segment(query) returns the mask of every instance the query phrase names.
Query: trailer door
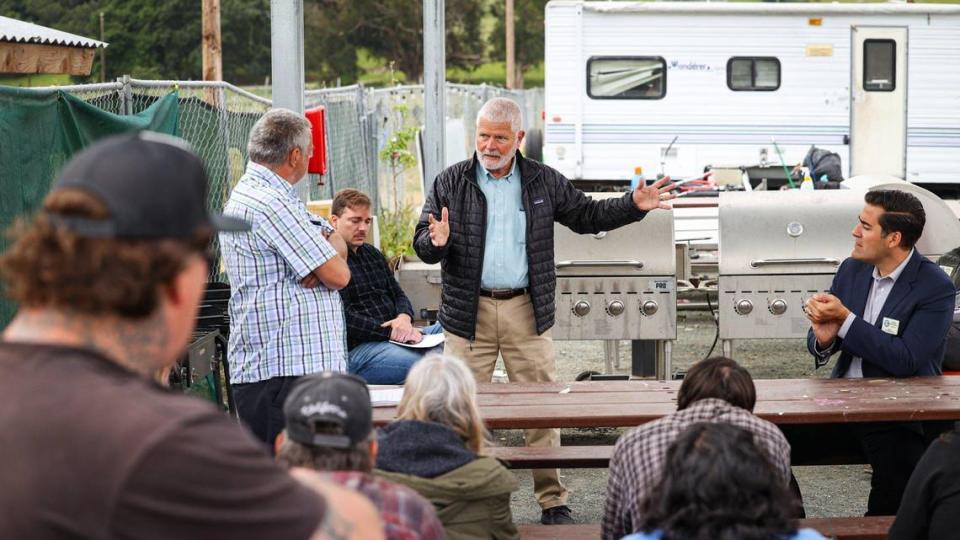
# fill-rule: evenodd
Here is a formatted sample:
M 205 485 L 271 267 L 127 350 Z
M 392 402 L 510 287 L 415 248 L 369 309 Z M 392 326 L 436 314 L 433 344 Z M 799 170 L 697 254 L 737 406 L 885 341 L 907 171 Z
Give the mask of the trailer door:
M 863 174 L 884 174 L 905 179 L 907 92 L 907 27 L 852 27 L 852 43 L 850 167 L 851 176 Z

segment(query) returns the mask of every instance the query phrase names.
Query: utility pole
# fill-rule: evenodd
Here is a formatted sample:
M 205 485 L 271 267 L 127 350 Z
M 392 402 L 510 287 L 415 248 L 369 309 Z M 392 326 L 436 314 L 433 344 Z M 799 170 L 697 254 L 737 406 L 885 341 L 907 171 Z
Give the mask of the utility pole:
M 104 83 L 106 80 L 106 60 L 105 55 L 106 47 L 100 47 L 101 75 L 101 83 Z M 101 11 L 99 14 L 100 32 L 100 41 L 105 43 L 105 33 L 104 16 L 104 12 Z
M 222 53 L 220 19 L 220 0 L 202 0 L 202 73 L 204 81 L 222 81 Z M 204 89 L 204 101 L 213 106 L 218 106 L 220 101 L 220 93 L 218 88 L 209 87 Z
M 445 23 L 444 0 L 423 0 L 424 85 L 425 124 L 423 134 L 424 183 L 425 193 L 429 193 L 435 178 L 444 168 L 445 160 L 445 113 L 446 109 L 445 90 Z
M 514 0 L 506 0 L 505 19 L 506 53 L 506 88 L 511 89 L 516 87 L 515 35 L 514 18 Z

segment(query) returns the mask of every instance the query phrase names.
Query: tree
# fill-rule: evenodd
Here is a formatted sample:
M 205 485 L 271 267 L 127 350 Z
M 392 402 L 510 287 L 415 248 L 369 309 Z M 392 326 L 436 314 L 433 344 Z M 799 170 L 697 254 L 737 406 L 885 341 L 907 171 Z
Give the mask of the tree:
M 221 0 L 221 29 L 223 56 L 223 79 L 237 85 L 256 84 L 264 84 L 265 79 L 271 75 L 270 27 L 269 22 L 270 0 Z M 201 44 L 198 37 L 197 45 Z
M 523 88 L 523 71 L 527 68 L 539 65 L 544 59 L 544 13 L 547 0 L 514 0 L 515 46 L 517 76 L 516 80 L 519 88 Z M 506 54 L 505 37 L 505 5 L 502 0 L 498 0 L 493 5 L 492 12 L 497 22 L 492 36 L 493 44 L 493 53 L 495 58 L 505 58 Z
M 304 62 L 306 79 L 312 81 L 335 81 L 339 79 L 343 85 L 355 83 L 358 77 L 357 58 L 357 46 L 350 41 L 349 29 L 353 26 L 356 15 L 345 9 L 341 9 L 339 0 L 306 0 L 304 7 L 304 43 L 305 55 Z
M 332 45 L 325 50 L 331 53 L 328 64 L 341 68 L 343 72 L 349 72 L 344 64 L 350 62 L 354 73 L 356 69 L 356 48 L 365 48 L 375 55 L 394 62 L 397 68 L 406 75 L 408 81 L 420 81 L 423 72 L 422 5 L 421 0 L 312 0 L 316 16 L 325 22 L 314 27 L 315 31 L 305 38 Z M 486 11 L 483 0 L 447 0 L 445 4 L 446 56 L 448 66 L 469 68 L 479 63 L 483 57 L 485 46 L 481 39 L 480 24 Z
M 136 78 L 194 80 L 201 79 L 201 1 L 195 0 L 0 0 L 0 14 L 99 40 L 99 12 L 105 13 L 105 39 L 110 45 L 106 51 L 109 80 L 126 73 Z M 422 78 L 422 0 L 304 0 L 305 72 L 309 80 L 342 81 L 345 85 L 357 80 L 357 51 L 361 48 L 396 65 L 411 82 Z M 224 79 L 237 84 L 262 83 L 270 73 L 270 0 L 221 0 L 221 23 Z M 486 0 L 446 0 L 446 36 L 447 62 L 452 67 L 471 68 L 483 59 L 486 44 L 481 41 L 481 22 L 487 12 Z M 98 54 L 90 80 L 99 80 L 99 58 Z

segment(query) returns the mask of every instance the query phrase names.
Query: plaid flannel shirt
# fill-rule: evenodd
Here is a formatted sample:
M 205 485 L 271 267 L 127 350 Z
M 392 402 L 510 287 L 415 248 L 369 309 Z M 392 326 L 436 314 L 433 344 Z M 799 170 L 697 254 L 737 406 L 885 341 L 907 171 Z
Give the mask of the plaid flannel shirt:
M 443 540 L 447 538 L 442 524 L 439 520 L 432 504 L 412 489 L 386 480 L 368 473 L 356 471 L 337 471 L 324 474 L 330 480 L 344 487 L 361 493 L 369 499 L 377 510 L 384 524 L 385 537 L 389 540 Z
M 298 376 L 323 371 L 346 371 L 346 331 L 342 305 L 339 294 L 321 284 L 313 289 L 302 288 L 300 281 L 318 267 L 338 254 L 321 233 L 332 229 L 326 221 L 309 213 L 293 186 L 262 165 L 250 162 L 245 173 L 231 194 L 224 210 L 225 214 L 247 220 L 252 224 L 252 231 L 239 233 L 221 233 L 219 237 L 224 263 L 231 286 L 229 309 L 231 325 L 228 347 L 231 383 L 252 383 L 282 376 Z
M 693 403 L 690 407 L 638 427 L 621 437 L 616 444 L 610 466 L 602 529 L 602 539 L 619 539 L 628 534 L 636 532 L 641 520 L 640 504 L 648 493 L 660 480 L 667 450 L 684 429 L 693 424 L 701 422 L 726 423 L 740 427 L 752 432 L 759 447 L 767 456 L 785 485 L 789 484 L 790 472 L 790 446 L 780 429 L 772 423 L 757 417 L 750 412 L 719 399 L 705 399 Z
M 383 323 L 404 313 L 414 317 L 412 305 L 394 277 L 383 254 L 377 248 L 364 243 L 355 252 L 351 249 L 348 254 L 348 263 L 351 273 L 351 279 L 348 285 L 340 291 L 346 315 L 348 346 L 351 349 L 362 343 L 389 340 L 392 329 L 380 327 Z

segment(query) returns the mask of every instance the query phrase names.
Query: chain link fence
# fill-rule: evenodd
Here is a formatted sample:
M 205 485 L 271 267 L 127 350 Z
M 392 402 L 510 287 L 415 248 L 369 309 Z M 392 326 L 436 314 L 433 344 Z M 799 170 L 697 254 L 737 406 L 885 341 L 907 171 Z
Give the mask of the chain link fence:
M 322 188 L 313 180 L 311 195 L 315 198 L 330 198 L 337 190 L 347 187 L 360 189 L 371 195 L 378 207 L 395 208 L 406 205 L 417 206 L 422 203 L 423 172 L 418 139 L 411 150 L 416 157 L 416 166 L 396 171 L 389 161 L 379 157 L 397 131 L 413 128 L 418 131 L 424 123 L 424 95 L 422 85 L 410 85 L 373 89 L 354 84 L 348 87 L 306 91 L 304 104 L 308 109 L 322 104 L 326 109 L 328 161 L 328 172 L 320 180 L 323 184 Z M 543 93 L 535 90 L 512 91 L 487 85 L 465 85 L 448 83 L 446 89 L 446 163 L 451 164 L 473 155 L 476 115 L 483 103 L 494 97 L 509 97 L 518 102 L 524 110 L 525 130 L 538 133 L 535 137 L 537 144 L 541 141 Z
M 247 160 L 247 144 L 249 133 L 254 124 L 271 106 L 271 101 L 242 90 L 227 83 L 186 81 L 153 81 L 124 79 L 123 100 L 127 114 L 136 114 L 146 109 L 159 99 L 173 91 L 177 91 L 179 108 L 178 130 L 180 136 L 189 143 L 205 163 L 209 180 L 209 205 L 212 211 L 221 211 L 232 190 L 244 172 Z M 212 280 L 224 280 L 222 267 L 215 267 L 209 271 Z M 219 256 L 219 243 L 215 237 L 210 248 L 213 253 Z
M 407 129 L 419 131 L 425 121 L 423 86 L 411 85 L 374 89 L 353 85 L 305 92 L 305 107 L 310 108 L 322 105 L 326 110 L 327 172 L 322 176 L 310 175 L 310 199 L 330 199 L 338 189 L 352 187 L 368 192 L 378 209 L 421 204 L 423 180 L 418 138 L 410 150 L 416 158 L 416 165 L 397 171 L 379 155 L 397 131 Z M 174 90 L 178 95 L 180 136 L 190 143 L 206 164 L 210 181 L 210 205 L 212 210 L 221 210 L 234 186 L 242 174 L 248 157 L 246 149 L 249 132 L 253 125 L 271 106 L 271 101 L 224 82 L 139 80 L 123 77 L 112 83 L 68 86 L 59 88 L 103 110 L 116 114 L 138 114 Z M 539 144 L 542 125 L 541 113 L 543 100 L 542 90 L 513 91 L 486 85 L 465 85 L 448 83 L 446 91 L 446 162 L 450 164 L 468 157 L 473 153 L 477 112 L 485 101 L 500 96 L 513 98 L 524 110 L 525 131 Z
M 371 174 L 372 169 L 369 127 L 365 104 L 366 91 L 360 84 L 324 90 L 305 92 L 305 108 L 309 109 L 318 106 L 324 106 L 325 112 L 327 143 L 327 172 L 322 176 L 310 175 L 311 199 L 330 199 L 337 190 L 348 187 L 359 189 L 369 194 L 376 201 L 377 185 L 375 174 Z
M 412 128 L 419 131 L 424 121 L 423 86 L 411 85 L 374 89 L 354 85 L 305 92 L 305 108 L 324 106 L 326 113 L 327 152 L 327 172 L 322 176 L 310 175 L 310 199 L 330 199 L 338 189 L 353 187 L 368 193 L 379 208 L 407 204 L 416 206 L 422 202 L 422 166 L 418 140 L 411 150 L 417 158 L 416 166 L 398 171 L 392 169 L 389 162 L 380 159 L 380 153 L 397 130 Z M 212 210 L 220 210 L 243 172 L 247 158 L 246 146 L 249 132 L 253 125 L 271 106 L 271 101 L 224 82 L 180 81 L 148 81 L 124 77 L 112 83 L 68 86 L 58 88 L 104 110 L 116 114 L 138 114 L 170 92 L 177 91 L 180 110 L 179 124 L 180 136 L 187 140 L 205 161 L 210 179 L 210 205 Z M 448 164 L 470 157 L 474 146 L 476 114 L 484 102 L 494 97 L 511 97 L 524 109 L 524 127 L 531 142 L 541 142 L 543 89 L 513 91 L 486 85 L 468 85 L 448 83 L 446 93 L 446 160 Z

